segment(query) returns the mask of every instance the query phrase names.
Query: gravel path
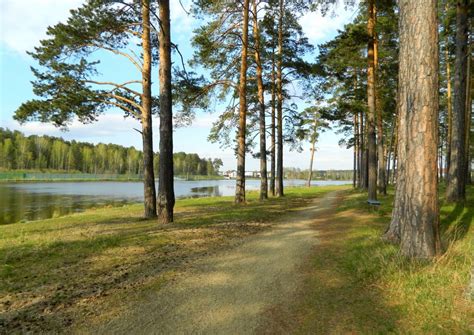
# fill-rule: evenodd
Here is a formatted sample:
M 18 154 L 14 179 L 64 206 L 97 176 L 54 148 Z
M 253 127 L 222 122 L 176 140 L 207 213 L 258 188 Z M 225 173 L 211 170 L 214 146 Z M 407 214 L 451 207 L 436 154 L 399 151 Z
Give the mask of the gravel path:
M 131 309 L 129 313 L 105 325 L 97 332 L 120 334 L 248 334 L 264 332 L 263 315 L 274 306 L 283 304 L 293 298 L 300 286 L 302 275 L 297 270 L 318 240 L 317 233 L 309 224 L 321 213 L 331 208 L 337 196 L 337 192 L 332 192 L 320 199 L 316 199 L 308 206 L 283 217 L 271 230 L 248 239 L 238 246 L 212 256 L 201 259 L 189 267 L 184 275 L 179 277 L 177 281 L 168 284 L 157 292 L 151 294 L 140 305 Z

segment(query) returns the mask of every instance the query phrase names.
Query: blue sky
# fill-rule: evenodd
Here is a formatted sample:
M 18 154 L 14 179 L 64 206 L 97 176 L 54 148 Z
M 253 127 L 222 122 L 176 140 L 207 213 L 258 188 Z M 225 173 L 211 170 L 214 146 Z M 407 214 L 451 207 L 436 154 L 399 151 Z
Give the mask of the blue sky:
M 20 125 L 12 119 L 13 113 L 21 103 L 34 97 L 30 82 L 33 78 L 29 67 L 35 64 L 25 52 L 32 49 L 45 35 L 46 27 L 66 19 L 70 9 L 79 7 L 83 0 L 0 0 L 0 126 L 19 130 L 27 134 L 44 134 L 94 143 L 113 143 L 141 148 L 141 136 L 132 128 L 140 128 L 137 121 L 123 118 L 123 113 L 118 110 L 111 110 L 100 117 L 97 123 L 85 125 L 75 122 L 69 127 L 69 131 L 64 132 L 51 125 L 34 122 Z M 220 149 L 219 144 L 208 143 L 207 138 L 212 122 L 218 117 L 216 113 L 199 113 L 191 126 L 177 129 L 174 134 L 175 151 L 195 152 L 203 157 L 222 158 L 224 162 L 224 169 L 234 169 L 236 164 L 232 149 Z M 337 8 L 334 16 L 322 17 L 317 13 L 309 13 L 302 17 L 300 22 L 311 43 L 316 45 L 331 39 L 344 24 L 349 22 L 354 17 L 354 9 L 346 11 L 342 8 Z M 340 136 L 329 130 L 321 136 L 315 158 L 315 169 L 352 169 L 352 151 L 338 146 Z M 190 42 L 193 29 L 201 23 L 187 15 L 177 0 L 171 0 L 172 30 L 172 39 L 179 47 L 185 58 L 189 59 L 192 54 Z M 140 77 L 135 69 L 125 62 L 112 57 L 105 57 L 101 60 L 104 65 L 100 69 L 104 75 L 130 79 Z M 309 144 L 305 143 L 303 153 L 285 151 L 285 167 L 298 167 L 304 169 L 309 165 Z M 259 165 L 258 161 L 247 156 L 247 170 L 257 170 Z M 158 148 L 158 120 L 154 119 L 155 147 Z M 185 7 L 189 5 L 189 1 L 182 1 Z M 176 54 L 174 61 L 179 61 Z M 303 102 L 295 101 L 302 106 Z M 156 67 L 153 72 L 157 75 Z

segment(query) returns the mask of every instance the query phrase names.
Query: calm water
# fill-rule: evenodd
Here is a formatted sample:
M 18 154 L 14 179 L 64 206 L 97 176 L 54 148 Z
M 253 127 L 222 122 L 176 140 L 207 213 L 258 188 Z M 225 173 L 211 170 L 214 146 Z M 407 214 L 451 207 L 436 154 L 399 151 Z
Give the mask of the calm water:
M 53 183 L 22 183 L 0 184 L 0 224 L 7 224 L 22 221 L 29 221 L 62 216 L 70 213 L 83 211 L 88 208 L 105 206 L 109 205 L 116 206 L 136 202 L 140 202 L 143 198 L 143 184 L 139 182 L 55 182 Z M 179 181 L 175 180 L 175 193 L 177 198 L 215 196 L 226 196 L 233 195 L 235 191 L 235 180 Z M 337 185 L 351 183 L 347 181 L 315 181 L 313 185 Z M 247 180 L 247 190 L 259 190 L 259 180 Z M 305 180 L 285 180 L 285 186 L 293 186 L 304 185 Z

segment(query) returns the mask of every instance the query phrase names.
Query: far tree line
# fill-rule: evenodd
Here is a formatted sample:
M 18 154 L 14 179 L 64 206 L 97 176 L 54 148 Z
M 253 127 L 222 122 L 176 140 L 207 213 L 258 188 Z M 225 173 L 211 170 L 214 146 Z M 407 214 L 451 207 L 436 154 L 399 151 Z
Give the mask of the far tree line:
M 143 152 L 133 147 L 126 147 L 114 144 L 93 144 L 85 142 L 69 141 L 57 137 L 32 135 L 26 136 L 20 132 L 0 128 L 0 170 L 12 171 L 17 170 L 56 171 L 75 172 L 94 174 L 116 174 L 143 175 Z M 221 159 L 201 158 L 198 154 L 178 152 L 173 154 L 174 170 L 175 175 L 184 177 L 195 176 L 214 176 L 218 175 L 223 164 Z M 159 154 L 155 153 L 154 160 L 155 174 L 158 174 Z

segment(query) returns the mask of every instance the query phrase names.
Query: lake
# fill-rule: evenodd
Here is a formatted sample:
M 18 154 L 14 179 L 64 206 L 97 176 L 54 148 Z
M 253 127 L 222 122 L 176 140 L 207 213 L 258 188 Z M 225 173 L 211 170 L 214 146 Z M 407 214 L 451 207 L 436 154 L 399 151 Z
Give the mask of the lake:
M 31 221 L 62 216 L 76 212 L 81 212 L 88 208 L 108 206 L 116 206 L 143 201 L 143 182 L 103 182 L 54 182 L 20 183 L 0 184 L 0 224 L 8 224 L 23 221 Z M 192 181 L 175 180 L 175 194 L 177 198 L 216 196 L 230 196 L 235 194 L 235 180 L 214 180 Z M 259 190 L 260 181 L 255 179 L 246 180 L 246 190 Z M 314 181 L 312 185 L 339 185 L 351 183 L 350 181 Z M 285 186 L 300 186 L 305 184 L 305 180 L 285 180 Z

